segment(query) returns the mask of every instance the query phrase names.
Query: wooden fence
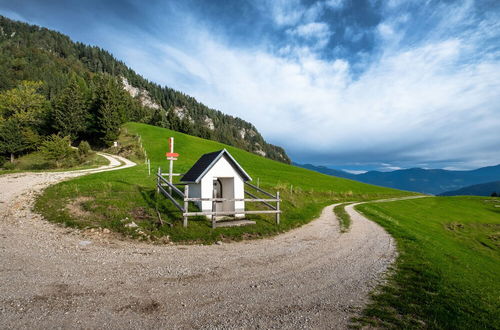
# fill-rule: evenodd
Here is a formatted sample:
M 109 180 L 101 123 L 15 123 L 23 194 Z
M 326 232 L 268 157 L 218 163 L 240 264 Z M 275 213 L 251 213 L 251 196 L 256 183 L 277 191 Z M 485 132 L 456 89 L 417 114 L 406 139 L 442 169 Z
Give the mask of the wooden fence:
M 201 198 L 189 196 L 189 185 L 181 183 L 177 184 L 170 183 L 164 176 L 159 167 L 157 175 L 157 191 L 169 199 L 180 212 L 181 210 L 183 217 L 183 226 L 187 228 L 188 222 L 188 217 L 195 216 L 211 216 L 212 228 L 216 228 L 217 217 L 224 216 L 233 216 L 241 214 L 275 214 L 276 225 L 280 223 L 280 215 L 282 212 L 280 209 L 281 200 L 279 191 L 274 195 L 252 184 L 245 182 L 246 187 L 253 189 L 255 192 L 245 190 L 245 194 L 251 198 L 228 199 L 226 198 Z M 268 208 L 264 210 L 245 210 L 223 211 L 215 212 L 215 202 L 251 202 L 260 203 Z M 212 202 L 212 211 L 201 211 L 189 212 L 189 202 L 202 202 L 207 201 Z M 261 193 L 270 198 L 260 198 L 255 194 Z M 176 186 L 184 186 L 184 191 L 182 191 Z M 183 203 L 178 201 L 175 196 L 183 201 Z M 177 176 L 181 174 L 174 174 Z

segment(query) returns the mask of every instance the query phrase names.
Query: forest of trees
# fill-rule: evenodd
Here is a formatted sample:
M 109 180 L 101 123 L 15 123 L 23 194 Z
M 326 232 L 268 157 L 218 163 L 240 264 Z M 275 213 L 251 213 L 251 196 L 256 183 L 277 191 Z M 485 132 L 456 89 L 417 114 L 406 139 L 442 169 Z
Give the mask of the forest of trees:
M 12 162 L 17 155 L 35 150 L 42 145 L 45 137 L 56 135 L 67 138 L 73 145 L 83 140 L 88 141 L 97 146 L 108 146 L 117 139 L 121 124 L 134 115 L 130 112 L 139 107 L 136 102 L 116 81 L 113 77 L 106 75 L 95 75 L 88 86 L 85 81 L 73 76 L 66 87 L 50 101 L 42 92 L 45 85 L 39 81 L 21 81 L 18 86 L 0 93 L 0 153 L 7 154 Z
M 96 146 L 108 146 L 116 139 L 122 122 L 131 121 L 142 122 L 225 143 L 253 152 L 264 152 L 266 157 L 287 163 L 291 162 L 283 149 L 267 143 L 253 125 L 243 120 L 209 108 L 187 95 L 167 87 L 162 87 L 143 78 L 104 50 L 71 41 L 69 37 L 48 29 L 11 20 L 0 15 L 0 153 L 11 157 L 34 150 L 41 144 L 44 137 L 54 134 L 69 136 L 74 143 L 85 139 Z M 159 107 L 144 106 L 138 98 L 134 98 L 123 89 L 122 77 L 135 87 L 145 91 Z M 181 118 L 172 109 L 183 109 L 187 115 Z M 206 126 L 207 117 L 213 124 L 215 129 Z M 242 131 L 252 133 L 242 136 Z

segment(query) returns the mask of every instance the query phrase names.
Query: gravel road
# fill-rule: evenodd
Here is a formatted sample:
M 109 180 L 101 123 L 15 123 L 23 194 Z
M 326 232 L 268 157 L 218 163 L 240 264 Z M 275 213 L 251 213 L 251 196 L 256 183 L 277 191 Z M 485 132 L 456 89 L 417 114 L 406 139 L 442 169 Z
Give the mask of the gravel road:
M 354 316 L 367 301 L 369 293 L 379 281 L 396 256 L 395 241 L 379 226 L 360 215 L 351 207 L 346 208 L 352 219 L 352 226 L 349 232 L 341 234 L 331 206 L 326 207 L 319 218 L 304 226 L 273 238 L 209 246 L 154 245 L 117 239 L 113 234 L 80 232 L 48 223 L 31 211 L 35 194 L 50 184 L 79 175 L 104 170 L 111 170 L 135 165 L 124 159 L 119 159 L 126 164 L 119 166 L 115 156 L 107 156 L 111 162 L 108 167 L 74 173 L 25 173 L 0 176 L 0 328 L 179 328 L 183 329 L 200 328 L 281 328 L 292 329 L 303 328 L 338 329 L 347 327 L 350 317 Z

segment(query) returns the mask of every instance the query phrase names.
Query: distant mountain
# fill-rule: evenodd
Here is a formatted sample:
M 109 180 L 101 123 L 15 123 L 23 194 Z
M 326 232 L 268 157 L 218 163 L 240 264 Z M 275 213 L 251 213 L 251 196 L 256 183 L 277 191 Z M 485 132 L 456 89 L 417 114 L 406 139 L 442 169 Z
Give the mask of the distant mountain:
M 400 170 L 389 172 L 371 171 L 361 174 L 355 175 L 342 171 L 330 169 L 322 166 L 306 165 L 295 164 L 298 166 L 306 168 L 326 174 L 355 180 L 366 183 L 399 189 L 437 195 L 449 191 L 453 191 L 468 186 L 496 181 L 500 178 L 500 165 L 486 167 L 468 171 L 453 171 L 438 169 L 426 169 L 416 168 Z
M 321 173 L 338 177 L 346 178 L 350 179 L 357 180 L 356 175 L 340 170 L 333 169 L 323 166 L 317 166 L 310 164 L 304 164 L 292 163 L 293 165 L 311 170 Z
M 500 195 L 500 181 L 491 182 L 464 187 L 460 189 L 454 191 L 450 191 L 439 194 L 441 196 L 460 196 L 464 195 L 473 196 L 491 196 L 492 193 L 495 192 Z
M 50 102 L 54 101 L 68 85 L 71 80 L 76 78 L 80 85 L 92 88 L 93 78 L 97 75 L 111 76 L 141 105 L 140 109 L 126 116 L 125 121 L 135 121 L 163 127 L 200 137 L 213 140 L 234 146 L 274 160 L 290 164 L 290 160 L 283 148 L 267 143 L 255 127 L 250 123 L 206 106 L 192 97 L 174 89 L 151 82 L 134 71 L 107 51 L 98 47 L 72 41 L 68 36 L 49 29 L 16 21 L 0 16 L 0 92 L 15 88 L 22 80 L 40 81 L 44 83 L 42 92 Z

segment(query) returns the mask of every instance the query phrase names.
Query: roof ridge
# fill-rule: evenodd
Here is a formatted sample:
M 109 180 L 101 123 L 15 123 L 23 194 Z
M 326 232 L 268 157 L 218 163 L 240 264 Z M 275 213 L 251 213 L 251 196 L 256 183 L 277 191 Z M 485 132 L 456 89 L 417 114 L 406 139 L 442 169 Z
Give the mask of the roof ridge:
M 226 148 L 222 148 L 224 149 L 204 154 L 198 159 L 195 163 L 184 175 L 181 179 L 181 181 L 186 182 L 194 182 L 198 183 L 201 178 L 208 172 L 223 155 L 226 154 L 229 161 L 236 170 L 242 177 L 248 181 L 252 180 L 250 176 L 246 172 L 239 164 L 229 152 Z

